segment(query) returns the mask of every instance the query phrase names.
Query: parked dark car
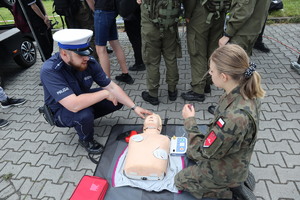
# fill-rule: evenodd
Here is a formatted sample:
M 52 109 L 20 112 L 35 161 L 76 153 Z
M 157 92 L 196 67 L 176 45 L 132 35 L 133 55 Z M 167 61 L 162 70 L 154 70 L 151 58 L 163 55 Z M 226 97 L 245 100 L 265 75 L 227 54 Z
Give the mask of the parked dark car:
M 0 65 L 2 65 L 6 62 L 12 59 L 19 65 L 24 68 L 27 68 L 35 64 L 37 56 L 37 51 L 35 46 L 33 42 L 34 39 L 31 33 L 22 33 L 19 29 L 15 27 L 14 22 L 12 21 L 0 26 Z M 0 7 L 8 9 L 10 11 L 11 15 L 10 19 L 13 19 L 12 8 L 16 0 L 0 0 Z M 0 12 L 0 19 L 4 19 Z M 3 20 L 8 20 L 7 18 Z

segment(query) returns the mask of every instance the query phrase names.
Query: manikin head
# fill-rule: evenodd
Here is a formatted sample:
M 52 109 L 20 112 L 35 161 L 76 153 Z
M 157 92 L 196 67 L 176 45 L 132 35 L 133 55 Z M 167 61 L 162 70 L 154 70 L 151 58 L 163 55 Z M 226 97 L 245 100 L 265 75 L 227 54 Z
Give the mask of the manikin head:
M 143 129 L 144 132 L 148 132 L 151 131 L 151 133 L 156 133 L 160 134 L 162 127 L 162 121 L 159 115 L 158 115 L 154 113 L 150 115 L 148 115 L 145 119 Z

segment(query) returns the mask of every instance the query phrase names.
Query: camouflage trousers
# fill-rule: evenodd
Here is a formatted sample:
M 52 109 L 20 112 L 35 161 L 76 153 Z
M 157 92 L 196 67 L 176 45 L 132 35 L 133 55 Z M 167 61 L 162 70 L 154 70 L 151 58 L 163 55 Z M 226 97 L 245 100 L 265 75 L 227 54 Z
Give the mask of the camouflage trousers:
M 219 185 L 212 181 L 214 180 L 208 177 L 212 175 L 207 176 L 206 173 L 209 173 L 209 170 L 205 171 L 201 170 L 199 166 L 195 165 L 194 165 L 181 170 L 175 177 L 175 184 L 178 190 L 181 190 L 189 192 L 195 197 L 198 199 L 202 199 L 203 197 L 214 198 L 228 198 L 228 199 L 232 198 L 232 193 L 229 188 L 229 187 L 223 185 Z
M 191 76 L 192 80 L 191 85 L 193 91 L 200 94 L 204 94 L 204 89 L 206 84 L 210 84 L 210 80 L 204 77 L 208 69 L 208 60 L 210 56 L 213 52 L 218 46 L 218 40 L 222 37 L 225 14 L 221 13 L 219 18 L 216 19 L 216 16 L 213 16 L 209 24 L 205 21 L 210 13 L 208 11 L 205 6 L 201 5 L 200 1 L 197 1 L 197 4 L 189 23 L 187 23 L 187 42 L 188 50 L 190 58 L 191 70 Z
M 249 57 L 252 55 L 252 50 L 255 43 L 258 37 L 258 35 L 236 35 L 230 39 L 229 43 L 236 44 L 240 46 L 245 50 Z

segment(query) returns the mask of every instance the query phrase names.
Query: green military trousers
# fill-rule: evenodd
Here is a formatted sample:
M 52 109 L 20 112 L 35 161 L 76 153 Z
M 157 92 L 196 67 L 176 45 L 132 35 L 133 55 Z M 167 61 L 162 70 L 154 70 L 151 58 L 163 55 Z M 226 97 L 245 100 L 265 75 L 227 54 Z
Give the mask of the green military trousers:
M 220 17 L 216 19 L 217 15 L 216 14 L 211 18 L 210 23 L 206 22 L 209 14 L 208 10 L 203 6 L 202 6 L 200 1 L 197 1 L 197 4 L 189 23 L 187 23 L 187 41 L 188 51 L 190 56 L 191 72 L 191 76 L 192 80 L 191 85 L 193 91 L 199 94 L 204 94 L 204 89 L 207 80 L 204 76 L 208 69 L 208 60 L 213 51 L 218 47 L 218 42 L 222 35 L 225 17 L 225 13 L 220 13 Z
M 158 91 L 160 84 L 160 70 L 161 54 L 163 57 L 165 62 L 166 68 L 166 82 L 168 85 L 168 91 L 174 92 L 178 83 L 179 77 L 177 61 L 177 57 L 181 57 L 181 49 L 180 42 L 177 25 L 173 27 L 166 30 L 162 31 L 152 22 L 150 21 L 148 16 L 148 12 L 144 6 L 141 6 L 141 14 L 142 20 L 141 24 L 142 26 L 141 30 L 142 42 L 142 55 L 145 66 L 146 64 L 147 80 L 147 85 L 150 95 L 154 97 L 158 97 Z
M 252 55 L 252 50 L 255 43 L 258 37 L 258 35 L 235 35 L 230 39 L 229 43 L 234 44 L 236 44 L 242 47 L 246 52 L 249 57 Z
M 208 169 L 205 173 L 204 171 L 200 169 L 200 167 L 196 165 L 192 165 L 180 171 L 175 177 L 175 184 L 178 190 L 181 190 L 189 192 L 195 197 L 198 199 L 202 199 L 203 197 L 212 198 L 220 198 L 231 199 L 232 197 L 232 193 L 229 188 L 228 186 L 220 185 L 217 184 L 212 181 L 212 175 L 208 173 Z

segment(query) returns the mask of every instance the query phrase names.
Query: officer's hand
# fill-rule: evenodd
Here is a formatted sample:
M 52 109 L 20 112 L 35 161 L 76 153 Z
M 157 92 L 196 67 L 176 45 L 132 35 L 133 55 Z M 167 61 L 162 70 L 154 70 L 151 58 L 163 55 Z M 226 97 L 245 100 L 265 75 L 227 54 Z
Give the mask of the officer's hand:
M 223 36 L 223 37 L 219 39 L 219 47 L 221 47 L 225 45 L 229 42 L 230 38 L 226 36 Z
M 142 0 L 137 0 L 137 3 L 140 4 L 142 3 Z
M 144 119 L 145 119 L 146 115 L 150 115 L 153 114 L 151 111 L 144 109 L 141 107 L 137 106 L 134 110 L 137 115 Z
M 190 22 L 190 18 L 185 18 L 187 24 L 188 23 Z
M 110 92 L 108 90 L 108 97 L 106 99 L 110 101 L 116 106 L 117 106 L 118 102 L 116 97 Z
M 184 106 L 182 112 L 183 119 L 186 119 L 190 117 L 194 117 L 195 115 L 195 110 L 193 105 L 191 104 L 187 104 L 185 105 Z

